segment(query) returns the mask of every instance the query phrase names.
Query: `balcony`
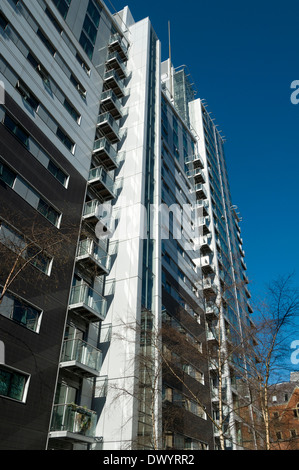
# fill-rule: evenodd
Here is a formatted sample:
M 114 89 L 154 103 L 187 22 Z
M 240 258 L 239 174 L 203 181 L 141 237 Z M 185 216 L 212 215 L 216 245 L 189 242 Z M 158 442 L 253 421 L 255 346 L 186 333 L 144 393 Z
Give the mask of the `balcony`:
M 187 172 L 187 177 L 193 180 L 195 184 L 201 183 L 205 183 L 206 182 L 204 174 L 202 169 L 200 168 L 194 168 L 196 169 L 192 169 Z
M 204 256 L 201 256 L 201 268 L 203 273 L 206 274 L 213 274 L 214 272 L 214 270 L 212 264 L 212 256 L 208 255 Z
M 196 222 L 196 226 L 198 227 L 199 233 L 199 234 L 204 236 L 205 235 L 210 234 L 210 228 L 209 230 L 210 221 L 210 217 L 200 217 Z
M 192 163 L 194 169 L 199 168 L 203 169 L 204 167 L 204 165 L 202 157 L 198 154 L 196 154 L 186 157 L 186 164 L 190 164 Z
M 120 34 L 116 33 L 117 34 L 112 35 L 109 41 L 108 47 L 110 52 L 117 52 L 122 60 L 124 61 L 128 60 L 128 47 L 127 43 L 124 38 L 121 37 Z
M 200 236 L 200 249 L 202 254 L 204 254 L 204 255 L 213 253 L 212 246 L 212 239 L 211 235 Z
M 113 53 L 109 53 L 106 62 L 107 71 L 112 69 L 115 70 L 121 80 L 127 77 L 127 72 L 126 67 L 120 54 L 116 52 L 111 52 Z
M 77 374 L 82 378 L 90 378 L 99 376 L 102 362 L 102 352 L 96 348 L 85 342 L 79 339 L 73 339 L 69 340 L 64 340 L 60 364 L 60 368 L 66 369 Z
M 104 85 L 106 89 L 112 89 L 117 97 L 120 98 L 125 96 L 125 87 L 123 81 L 115 71 L 116 70 L 109 70 L 105 72 L 104 79 Z
M 112 146 L 110 142 L 105 138 L 101 138 L 96 140 L 94 144 L 93 157 L 98 164 L 102 165 L 109 171 L 117 169 L 119 167 L 120 159 L 116 150 Z
M 112 179 L 104 169 L 103 167 L 97 167 L 91 169 L 89 173 L 89 177 L 88 182 L 89 186 L 96 190 L 99 195 L 100 195 L 105 202 L 114 198 L 115 198 L 115 184 Z
M 209 208 L 209 204 L 208 200 L 201 200 L 196 203 L 195 208 L 197 216 L 208 216 L 209 214 L 208 210 Z
M 78 247 L 76 261 L 81 267 L 85 268 L 89 271 L 92 271 L 98 275 L 108 274 L 110 269 L 110 257 L 104 249 L 92 239 L 86 239 L 80 241 Z
M 72 443 L 79 443 L 92 444 L 96 442 L 96 433 L 97 415 L 95 411 L 89 410 L 82 406 L 80 406 L 73 404 L 60 404 L 54 405 L 51 426 L 51 430 L 49 436 L 51 438 L 66 440 Z
M 101 204 L 98 199 L 94 199 L 85 203 L 83 213 L 83 220 L 89 222 L 89 223 L 94 225 L 98 223 L 100 218 L 100 208 Z
M 98 322 L 104 320 L 106 316 L 107 306 L 107 301 L 102 295 L 97 292 L 84 282 L 72 287 L 71 294 L 69 309 L 79 314 L 88 321 L 93 322 Z
M 113 118 L 117 120 L 123 117 L 123 109 L 121 104 L 119 100 L 113 91 L 114 90 L 107 90 L 102 93 L 101 98 L 101 106 L 105 111 L 110 113 Z
M 217 294 L 217 288 L 211 278 L 204 278 L 203 281 L 203 288 L 204 296 L 209 299 L 210 298 L 215 297 Z
M 119 127 L 118 125 L 112 116 L 109 112 L 107 112 L 98 116 L 97 126 L 97 130 L 101 131 L 103 137 L 105 137 L 109 140 L 111 144 L 114 144 L 120 141 L 119 131 Z
M 197 199 L 207 199 L 207 196 L 206 191 L 203 185 L 204 184 L 199 183 L 195 185 L 194 186 L 194 190 Z

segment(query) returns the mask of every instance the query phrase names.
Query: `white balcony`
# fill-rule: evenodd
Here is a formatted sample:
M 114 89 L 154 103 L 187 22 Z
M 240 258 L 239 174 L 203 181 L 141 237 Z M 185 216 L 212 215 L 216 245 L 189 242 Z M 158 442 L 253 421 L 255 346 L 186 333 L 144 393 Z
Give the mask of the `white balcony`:
M 124 116 L 123 115 L 123 108 L 119 100 L 113 91 L 114 90 L 107 90 L 102 93 L 101 98 L 101 107 L 105 112 L 109 112 L 114 119 L 119 119 Z
M 100 370 L 102 362 L 102 352 L 98 349 L 80 339 L 64 340 L 61 357 L 60 368 L 66 369 L 74 373 L 82 378 L 87 378 L 98 377 L 100 374 Z
M 115 70 L 111 69 L 111 70 L 106 71 L 104 77 L 104 86 L 106 90 L 108 89 L 112 89 L 117 97 L 120 98 L 125 96 L 125 86 L 122 79 L 119 76 Z
M 87 238 L 79 242 L 76 259 L 76 261 L 80 266 L 97 275 L 109 274 L 111 258 L 101 245 L 97 243 L 92 239 Z
M 119 134 L 119 126 L 116 122 L 113 117 L 109 112 L 105 112 L 105 113 L 99 115 L 98 117 L 97 126 L 97 130 L 101 132 L 102 136 L 107 138 L 110 142 L 112 144 L 119 142 L 121 138 Z
M 211 255 L 204 255 L 206 256 L 201 256 L 201 268 L 203 273 L 206 274 L 210 274 L 214 273 L 214 269 L 212 263 L 213 263 L 212 258 L 213 260 L 213 256 Z
M 88 185 L 94 188 L 104 201 L 108 201 L 115 198 L 115 185 L 112 179 L 104 169 L 103 167 L 97 167 L 91 169 L 89 174 Z
M 98 322 L 104 320 L 106 316 L 107 310 L 107 301 L 102 295 L 97 292 L 84 282 L 72 287 L 71 294 L 69 309 L 77 313 L 87 320 L 91 322 Z
M 118 52 L 111 52 L 113 53 L 109 53 L 106 62 L 107 71 L 112 69 L 115 70 L 119 77 L 122 79 L 127 77 L 127 72 L 126 67 L 123 60 L 121 56 Z
M 204 167 L 204 165 L 202 157 L 198 154 L 196 154 L 186 157 L 186 164 L 192 164 L 194 169 L 199 168 L 203 169 Z
M 128 60 L 128 44 L 126 40 L 120 36 L 121 35 L 117 33 L 113 35 L 112 35 L 109 41 L 108 47 L 110 52 L 117 52 L 122 60 L 124 61 Z
M 118 168 L 121 160 L 117 152 L 113 147 L 109 140 L 105 138 L 99 138 L 94 143 L 93 158 L 99 165 L 103 165 L 108 171 L 114 170 Z

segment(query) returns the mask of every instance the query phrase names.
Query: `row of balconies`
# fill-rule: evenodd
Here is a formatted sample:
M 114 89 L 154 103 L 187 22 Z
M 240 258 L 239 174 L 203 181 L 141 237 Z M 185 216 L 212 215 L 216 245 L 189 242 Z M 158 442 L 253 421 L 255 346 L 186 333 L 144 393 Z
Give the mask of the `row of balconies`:
M 95 142 L 92 156 L 94 165 L 89 172 L 88 187 L 94 191 L 95 198 L 85 203 L 83 211 L 83 219 L 92 229 L 101 219 L 101 211 L 102 203 L 115 198 L 117 185 L 108 173 L 118 168 L 120 163 L 120 157 L 113 145 L 118 143 L 121 139 L 119 125 L 116 121 L 123 116 L 123 110 L 120 100 L 125 95 L 125 89 L 123 79 L 127 77 L 126 67 L 123 62 L 128 59 L 128 48 L 124 41 L 118 33 L 110 38 L 104 78 L 103 92 L 101 98 L 101 111 L 97 123 L 97 132 L 99 137 Z M 74 403 L 55 404 L 53 412 L 50 437 L 80 443 L 91 444 L 96 442 L 96 432 L 97 416 L 96 412 Z M 66 370 L 82 378 L 92 378 L 99 377 L 102 361 L 102 352 L 90 344 L 78 339 L 64 340 L 60 363 L 60 369 Z M 99 322 L 105 320 L 107 311 L 107 301 L 104 296 L 83 280 L 71 288 L 69 311 L 78 315 L 87 322 Z M 94 277 L 109 274 L 112 259 L 103 243 L 92 238 L 87 237 L 79 241 L 76 256 L 76 264 L 80 271 L 88 273 L 87 279 Z M 108 229 L 108 225 L 102 220 L 103 228 Z

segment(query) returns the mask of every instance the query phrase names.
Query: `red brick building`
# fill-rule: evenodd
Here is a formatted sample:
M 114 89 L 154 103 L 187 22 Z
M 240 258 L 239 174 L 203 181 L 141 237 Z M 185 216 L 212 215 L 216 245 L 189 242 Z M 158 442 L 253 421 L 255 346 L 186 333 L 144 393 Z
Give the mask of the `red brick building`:
M 299 372 L 292 372 L 290 378 L 290 382 L 279 383 L 271 386 L 271 393 L 269 399 L 269 411 L 270 425 L 271 447 L 272 450 L 299 450 Z

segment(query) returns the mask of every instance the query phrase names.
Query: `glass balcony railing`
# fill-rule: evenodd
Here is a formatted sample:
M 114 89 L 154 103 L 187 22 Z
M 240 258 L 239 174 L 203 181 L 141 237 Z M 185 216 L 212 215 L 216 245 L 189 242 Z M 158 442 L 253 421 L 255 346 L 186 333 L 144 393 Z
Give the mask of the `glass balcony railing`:
M 91 220 L 98 221 L 100 217 L 99 211 L 99 207 L 101 204 L 98 199 L 94 199 L 85 203 L 83 213 L 83 218 L 86 219 Z
M 119 76 L 116 71 L 112 69 L 105 72 L 104 79 L 104 80 L 106 87 L 112 88 L 117 97 L 123 97 L 125 94 L 125 86 L 123 81 Z
M 105 135 L 105 137 L 107 137 L 111 143 L 115 143 L 119 141 L 120 140 L 119 131 L 119 127 L 112 115 L 108 112 L 101 114 L 98 117 L 97 126 Z
M 106 299 L 100 294 L 93 289 L 87 284 L 83 282 L 83 283 L 77 285 L 72 287 L 71 293 L 70 304 L 70 308 L 74 310 L 79 310 L 84 316 L 84 312 L 86 312 L 88 317 L 88 312 L 92 313 L 92 320 L 102 320 L 106 318 L 107 303 Z
M 106 189 L 108 190 L 112 197 L 115 197 L 115 184 L 113 180 L 104 169 L 103 167 L 95 167 L 97 168 L 92 168 L 89 173 L 89 184 L 95 185 L 97 190 L 101 193 L 101 188 Z
M 196 154 L 186 157 L 185 162 L 186 160 L 186 164 L 193 163 L 193 167 L 195 168 L 199 168 L 203 169 L 204 167 L 204 165 L 202 157 L 198 154 Z
M 77 254 L 77 260 L 88 257 L 95 261 L 95 262 L 107 272 L 109 271 L 110 267 L 110 263 L 111 259 L 107 252 L 98 244 L 94 240 L 90 239 L 80 240 L 78 247 Z
M 102 352 L 98 349 L 80 339 L 72 339 L 64 341 L 63 346 L 61 357 L 61 363 L 75 362 L 74 361 L 93 370 L 97 372 L 100 370 L 102 362 Z
M 53 406 L 53 413 L 51 425 L 51 432 L 63 431 L 76 434 L 80 434 L 80 436 L 84 436 L 88 438 L 94 438 L 96 434 L 97 415 L 95 411 L 89 410 L 87 408 L 73 404 L 58 404 Z
M 113 52 L 109 54 L 108 53 L 108 57 L 106 63 L 108 65 L 115 69 L 117 73 L 121 79 L 127 77 L 127 70 L 122 58 L 118 52 Z
M 122 57 L 122 59 L 127 59 L 128 57 L 128 44 L 126 40 L 120 36 L 121 35 L 117 33 L 112 35 L 109 41 L 109 48 L 112 50 L 116 50 Z
M 97 162 L 104 165 L 109 171 L 118 168 L 120 163 L 121 159 L 118 154 L 118 153 L 111 144 L 108 139 L 104 138 L 99 138 L 94 143 L 93 155 Z
M 201 183 L 199 183 L 194 185 L 194 191 L 196 194 L 198 198 L 202 199 L 206 199 L 207 197 L 206 191 L 203 184 Z
M 109 111 L 113 116 L 116 120 L 123 116 L 123 108 L 119 100 L 113 91 L 114 90 L 107 90 L 102 93 L 101 98 L 101 105 L 106 105 L 104 106 L 109 107 Z

